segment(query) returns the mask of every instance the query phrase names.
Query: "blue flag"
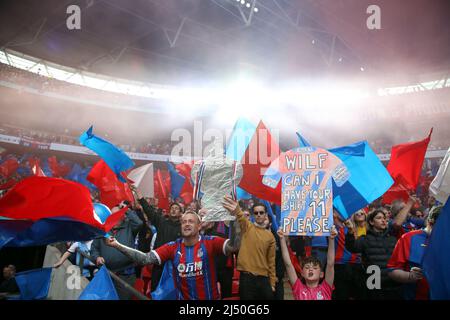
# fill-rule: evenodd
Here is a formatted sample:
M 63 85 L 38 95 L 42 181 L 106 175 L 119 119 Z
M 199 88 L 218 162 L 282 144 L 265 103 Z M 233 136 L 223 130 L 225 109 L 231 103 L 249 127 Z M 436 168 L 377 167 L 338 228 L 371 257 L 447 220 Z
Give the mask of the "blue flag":
M 95 275 L 91 282 L 87 286 L 81 294 L 78 300 L 119 300 L 118 295 L 108 271 L 107 267 L 103 265 Z
M 370 147 L 366 140 L 354 144 L 328 150 L 344 162 L 350 174 L 349 180 L 339 187 L 333 182 L 333 204 L 335 208 L 344 219 L 348 219 L 353 213 L 369 204 L 381 196 L 391 187 L 394 182 L 392 178 L 377 156 Z
M 80 143 L 88 148 L 93 151 L 100 156 L 117 176 L 120 181 L 126 183 L 126 180 L 121 176 L 121 172 L 129 169 L 134 166 L 134 162 L 130 159 L 126 153 L 111 143 L 96 136 L 92 133 L 93 129 L 92 125 L 86 132 L 81 135 L 79 139 Z
M 36 269 L 23 272 L 17 273 L 15 279 L 19 288 L 20 292 L 20 300 L 37 300 L 46 299 L 49 291 L 51 278 L 52 268 L 43 268 L 41 269 Z
M 237 196 L 237 200 L 239 200 L 243 199 L 248 200 L 252 198 L 251 194 L 250 194 L 241 188 L 240 187 L 236 187 Z
M 185 181 L 185 177 L 179 174 L 176 170 L 174 166 L 168 161 L 167 162 L 167 167 L 170 175 L 171 183 L 171 195 L 174 200 L 179 197 L 181 191 L 183 187 Z
M 300 135 L 301 134 L 297 132 L 296 134 L 298 138 L 298 141 L 299 147 L 307 147 L 311 146 L 311 145 L 304 137 Z
M 266 201 L 268 200 L 263 200 L 262 202 L 267 208 L 267 212 L 272 218 L 272 225 L 271 227 L 273 231 L 277 232 L 277 231 L 279 228 L 279 223 L 276 216 L 273 212 L 270 202 Z
M 169 262 L 164 264 L 164 268 L 159 282 L 157 288 L 150 294 L 153 300 L 177 300 L 177 292 L 174 281 L 173 276 L 173 264 L 170 260 Z
M 240 161 L 244 155 L 254 135 L 256 130 L 256 126 L 248 120 L 244 118 L 240 118 L 235 124 L 232 132 L 229 138 L 226 150 L 226 157 L 232 160 Z
M 430 299 L 435 300 L 450 300 L 450 254 L 450 241 L 449 237 L 450 223 L 450 200 L 447 200 L 434 226 L 423 258 L 422 265 L 424 273 L 429 285 L 430 291 Z
M 93 184 L 89 182 L 86 178 L 89 173 L 91 169 L 91 167 L 89 167 L 84 169 L 83 170 L 79 164 L 75 163 L 73 166 L 71 171 L 67 177 L 67 179 L 80 183 L 87 187 L 91 190 L 95 190 L 97 189 Z

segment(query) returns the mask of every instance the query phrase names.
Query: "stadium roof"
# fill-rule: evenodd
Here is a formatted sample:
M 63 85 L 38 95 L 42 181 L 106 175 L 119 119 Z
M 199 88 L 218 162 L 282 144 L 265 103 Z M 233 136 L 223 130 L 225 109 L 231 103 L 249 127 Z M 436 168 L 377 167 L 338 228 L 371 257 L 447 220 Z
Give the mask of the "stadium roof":
M 8 48 L 63 65 L 117 77 L 166 84 L 200 83 L 211 82 L 245 72 L 270 81 L 279 81 L 287 78 L 335 76 L 366 77 L 376 78 L 388 85 L 405 84 L 419 74 L 450 69 L 450 3 L 445 0 L 376 0 L 304 0 L 300 1 L 276 0 L 135 0 L 131 1 L 109 0 L 64 0 L 21 1 L 7 0 L 0 3 L 0 45 L 2 49 Z M 69 30 L 66 25 L 68 5 L 77 4 L 81 9 L 81 30 Z M 381 30 L 369 30 L 365 24 L 369 14 L 365 11 L 373 3 L 381 8 Z

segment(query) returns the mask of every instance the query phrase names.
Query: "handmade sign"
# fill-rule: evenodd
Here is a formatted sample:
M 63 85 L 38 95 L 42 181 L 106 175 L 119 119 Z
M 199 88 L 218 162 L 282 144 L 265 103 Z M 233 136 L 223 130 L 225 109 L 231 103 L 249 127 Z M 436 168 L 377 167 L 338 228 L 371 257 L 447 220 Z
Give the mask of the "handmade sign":
M 233 220 L 236 218 L 229 214 L 227 210 L 222 206 L 224 195 L 230 195 L 236 200 L 236 187 L 239 183 L 242 176 L 242 167 L 239 162 L 225 158 L 224 156 L 219 154 L 218 156 L 210 155 L 205 159 L 195 163 L 191 172 L 191 177 L 194 182 L 194 198 L 197 200 L 201 198 L 201 206 L 207 210 L 207 214 L 203 217 L 202 221 L 222 221 Z
M 341 186 L 349 179 L 349 173 L 342 161 L 327 150 L 313 147 L 304 147 L 290 150 L 280 155 L 271 165 L 264 175 L 263 183 L 273 188 L 277 186 L 278 182 L 282 178 L 281 211 L 281 224 L 283 231 L 291 235 L 316 236 L 329 236 L 333 222 L 333 206 L 332 177 L 337 186 Z

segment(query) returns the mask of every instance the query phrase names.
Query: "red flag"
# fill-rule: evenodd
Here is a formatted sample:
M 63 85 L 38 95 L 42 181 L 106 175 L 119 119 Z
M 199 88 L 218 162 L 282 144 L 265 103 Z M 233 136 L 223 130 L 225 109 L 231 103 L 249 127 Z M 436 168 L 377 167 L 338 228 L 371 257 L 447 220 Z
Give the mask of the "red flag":
M 128 185 L 118 180 L 116 175 L 103 160 L 99 160 L 92 168 L 87 177 L 87 180 L 94 184 L 98 188 L 100 192 L 100 202 L 106 205 L 111 209 L 122 201 L 127 200 L 133 203 L 134 199 L 132 193 Z
M 12 158 L 5 160 L 0 166 L 0 175 L 5 176 L 3 177 L 8 178 L 11 176 L 15 173 L 19 166 L 17 159 L 13 158 Z
M 42 177 L 31 176 L 17 183 L 4 197 L 0 198 L 0 216 L 6 217 L 12 219 L 25 219 L 35 221 L 47 218 L 62 218 L 84 223 L 107 232 L 121 218 L 116 215 L 108 217 L 104 225 L 94 217 L 94 208 L 91 199 L 89 189 L 78 183 L 58 178 Z
M 28 161 L 28 165 L 32 172 L 34 176 L 40 176 L 45 177 L 45 175 L 40 166 L 40 160 L 37 158 L 29 158 Z
M 263 184 L 262 180 L 265 170 L 270 166 L 271 162 L 278 158 L 280 151 L 279 147 L 276 142 L 271 136 L 269 131 L 265 126 L 262 121 L 260 121 L 241 161 L 243 168 L 243 176 L 240 182 L 239 187 L 240 187 L 249 193 L 261 199 L 280 205 L 281 203 L 281 183 L 278 184 L 277 188 L 273 189 Z
M 193 187 L 191 181 L 191 172 L 193 165 L 194 161 L 190 161 L 192 162 L 183 163 L 176 165 L 176 169 L 181 176 L 185 177 L 185 181 L 183 186 L 180 192 L 180 196 L 186 204 L 191 203 L 193 200 Z
M 6 190 L 11 188 L 17 184 L 18 182 L 17 180 L 13 179 L 9 179 L 8 181 L 3 184 L 0 185 L 0 190 Z
M 53 156 L 48 158 L 48 163 L 54 177 L 63 177 L 70 173 L 71 169 L 69 165 L 63 164 L 58 163 L 56 156 Z
M 168 211 L 170 203 L 169 198 L 171 182 L 170 181 L 170 175 L 168 171 L 164 171 L 157 169 L 154 180 L 154 188 L 155 196 L 158 200 L 158 208 Z
M 408 191 L 412 191 L 416 190 L 418 184 L 423 163 L 428 145 L 430 141 L 433 129 L 431 129 L 428 137 L 420 141 L 401 144 L 392 147 L 391 156 L 387 169 L 395 182 L 393 186 L 387 191 L 383 197 L 383 203 L 392 203 L 393 200 L 398 199 L 403 199 L 405 202 L 408 198 Z

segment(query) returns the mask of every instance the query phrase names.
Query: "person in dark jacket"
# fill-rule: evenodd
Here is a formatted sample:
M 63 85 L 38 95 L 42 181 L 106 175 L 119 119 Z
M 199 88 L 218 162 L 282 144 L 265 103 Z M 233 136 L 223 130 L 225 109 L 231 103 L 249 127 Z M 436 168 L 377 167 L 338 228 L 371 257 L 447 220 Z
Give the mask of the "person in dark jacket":
M 93 259 L 95 259 L 97 266 L 104 264 L 110 271 L 114 272 L 123 280 L 131 286 L 134 286 L 136 279 L 134 262 L 122 253 L 110 247 L 105 245 L 103 239 L 95 239 L 92 244 L 91 249 L 91 255 Z M 109 233 L 121 242 L 133 248 L 135 244 L 135 239 L 143 224 L 134 211 L 129 209 L 124 216 L 124 217 L 117 225 L 113 227 Z M 133 295 L 118 283 L 113 280 L 118 295 L 121 300 L 130 300 Z M 110 211 L 115 212 L 128 205 L 123 202 Z
M 133 191 L 149 221 L 156 229 L 157 233 L 154 248 L 152 249 L 156 249 L 165 244 L 181 237 L 181 226 L 180 219 L 183 212 L 181 206 L 177 203 L 171 203 L 169 214 L 165 216 L 148 203 L 146 199 L 142 197 L 137 189 L 133 186 L 131 186 L 132 191 Z M 155 290 L 161 277 L 164 265 L 153 265 L 151 283 L 151 291 Z
M 0 299 L 7 296 L 9 294 L 19 293 L 19 288 L 18 288 L 16 280 L 15 281 L 16 267 L 13 265 L 8 265 L 3 268 L 3 276 L 4 280 L 0 284 Z
M 367 273 L 368 266 L 375 266 L 379 267 L 381 272 L 380 285 L 378 288 L 373 288 L 367 284 L 372 281 L 366 281 L 369 299 L 384 300 L 400 299 L 400 289 L 399 285 L 389 278 L 388 274 L 387 265 L 397 241 L 394 231 L 393 225 L 388 224 L 386 213 L 379 209 L 370 212 L 367 218 L 368 226 L 367 235 L 355 239 L 355 229 L 350 220 L 346 220 L 346 225 L 349 229 L 345 241 L 345 246 L 351 253 L 362 253 L 362 262 Z M 368 278 L 374 273 L 369 271 Z M 376 284 L 377 280 L 372 282 Z
M 220 255 L 215 257 L 216 272 L 217 276 L 217 281 L 220 285 L 221 299 L 228 298 L 232 296 L 232 285 L 234 269 L 234 255 L 232 254 L 228 256 Z M 220 222 L 202 222 L 202 234 L 207 235 L 216 236 L 224 238 L 230 238 L 230 229 L 234 228 L 234 221 L 231 221 L 228 225 L 222 221 Z M 202 214 L 199 215 L 203 218 Z

